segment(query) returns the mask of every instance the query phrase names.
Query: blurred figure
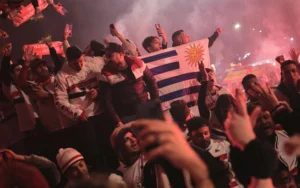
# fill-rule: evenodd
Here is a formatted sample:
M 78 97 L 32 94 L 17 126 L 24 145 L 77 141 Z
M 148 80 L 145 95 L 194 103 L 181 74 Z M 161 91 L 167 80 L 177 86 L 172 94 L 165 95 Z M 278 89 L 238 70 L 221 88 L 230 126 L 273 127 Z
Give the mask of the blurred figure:
M 125 55 L 132 56 L 136 57 L 141 55 L 137 46 L 134 42 L 130 40 L 125 38 L 121 33 L 119 33 L 115 26 L 112 24 L 114 28 L 110 28 L 110 32 L 112 36 L 117 37 L 122 43 L 123 50 Z
M 136 115 L 137 105 L 141 103 L 146 103 L 148 100 L 148 95 L 145 88 L 147 88 L 150 95 L 151 100 L 159 98 L 158 88 L 154 77 L 143 61 L 135 57 L 131 57 L 125 56 L 123 49 L 121 46 L 115 43 L 109 43 L 106 49 L 106 64 L 102 70 L 102 76 L 109 82 L 100 82 L 100 91 L 103 96 L 99 96 L 101 101 L 102 99 L 105 105 L 110 114 L 112 115 L 115 122 L 119 126 L 125 123 L 125 119 L 131 119 L 131 121 L 135 119 L 134 116 Z
M 34 167 L 18 160 L 15 160 L 13 156 L 8 152 L 2 150 L 1 152 L 0 150 L 0 175 L 1 179 L 0 183 L 0 187 L 6 188 L 9 187 L 35 188 L 49 188 L 49 186 L 47 182 L 41 173 Z
M 300 87 L 299 66 L 297 62 L 289 60 L 287 60 L 281 64 L 281 70 L 283 78 L 283 82 L 279 84 L 275 91 L 275 94 L 279 101 L 285 101 L 289 103 L 293 110 L 294 109 L 299 109 L 300 107 L 300 96 L 299 91 L 300 93 Z
M 179 31 L 175 31 L 172 36 L 172 40 L 173 42 L 172 46 L 174 47 L 189 43 L 190 41 L 190 37 L 183 31 L 185 30 L 177 30 Z M 222 31 L 222 29 L 220 28 L 218 28 L 211 37 L 208 38 L 209 41 L 208 46 L 210 48 L 221 33 Z
M 102 155 L 107 155 L 109 151 L 100 152 L 98 147 L 102 146 L 100 140 L 105 143 L 109 143 L 109 139 L 105 140 L 106 134 L 110 135 L 111 127 L 110 129 L 111 124 L 107 121 L 107 117 L 104 113 L 104 108 L 97 99 L 99 94 L 98 83 L 100 76 L 101 70 L 104 65 L 104 60 L 100 57 L 90 57 L 84 56 L 80 49 L 74 46 L 72 46 L 67 49 L 66 54 L 68 62 L 61 69 L 56 76 L 55 93 L 55 104 L 60 111 L 71 120 L 77 121 L 77 125 L 70 128 L 68 137 L 73 139 L 68 143 L 62 143 L 64 147 L 72 147 L 78 149 L 85 157 L 88 164 L 95 168 L 101 168 L 100 166 L 106 163 L 102 160 L 101 162 Z M 99 142 L 98 144 L 96 134 L 99 134 Z M 99 126 L 99 121 L 103 126 Z M 79 136 L 82 139 L 78 139 Z
M 242 188 L 243 186 L 239 184 L 235 178 L 234 179 L 234 174 L 230 166 L 232 165 L 229 162 L 230 143 L 224 140 L 216 140 L 211 138 L 209 122 L 204 118 L 198 117 L 194 117 L 187 122 L 187 126 L 189 130 L 189 134 L 191 139 L 190 144 L 191 146 L 196 147 L 209 151 L 212 156 L 219 159 L 219 160 L 223 162 L 225 167 L 228 172 L 227 175 L 230 181 L 230 185 L 228 185 L 232 188 L 234 187 L 237 188 Z
M 143 48 L 149 53 L 156 52 L 167 48 L 167 38 L 165 32 L 160 26 L 159 24 L 155 24 L 160 27 L 156 27 L 159 37 L 155 36 L 149 36 L 145 38 L 142 44 Z M 160 36 L 162 39 L 162 43 L 159 38 Z
M 188 139 L 188 130 L 186 126 L 186 122 L 192 118 L 194 116 L 184 100 L 175 100 L 177 101 L 173 101 L 171 104 L 170 112 L 174 121 L 178 124 L 179 127 L 185 135 Z
M 256 85 L 256 84 L 260 83 L 259 82 L 256 76 L 252 74 L 247 74 L 249 75 L 244 76 L 242 80 L 242 84 L 246 94 L 247 94 L 248 98 L 248 99 L 247 103 L 250 104 L 255 104 L 259 103 L 258 99 L 254 96 L 249 93 L 249 90 L 252 89 L 252 84 Z
M 131 129 L 127 128 L 117 128 L 111 138 L 111 142 L 115 151 L 116 152 L 120 162 L 120 166 L 118 170 L 123 173 L 123 177 L 129 188 L 137 188 L 142 187 L 143 175 L 143 168 L 147 162 L 141 152 L 137 140 L 136 136 Z
M 206 82 L 206 96 L 205 103 L 209 110 L 211 110 L 216 106 L 216 102 L 219 96 L 223 94 L 231 94 L 229 90 L 227 88 L 217 85 L 217 81 L 213 70 L 209 68 L 205 68 L 205 67 L 202 61 L 199 65 L 199 68 L 200 72 L 198 78 L 199 83 Z

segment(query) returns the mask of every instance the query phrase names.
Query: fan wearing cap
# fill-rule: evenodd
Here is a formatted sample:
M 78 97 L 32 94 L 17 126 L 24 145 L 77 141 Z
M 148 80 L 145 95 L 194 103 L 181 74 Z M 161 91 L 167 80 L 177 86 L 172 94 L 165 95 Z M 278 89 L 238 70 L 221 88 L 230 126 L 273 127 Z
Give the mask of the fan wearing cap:
M 173 42 L 172 46 L 174 47 L 189 43 L 190 41 L 190 37 L 183 31 L 185 30 L 177 30 L 179 31 L 175 31 L 172 36 L 172 40 Z M 208 43 L 208 47 L 210 48 L 218 37 L 222 31 L 222 28 L 218 28 L 211 37 L 208 38 L 209 42 Z
M 73 183 L 77 181 L 86 180 L 88 180 L 90 177 L 89 173 L 88 168 L 81 153 L 80 153 L 76 150 L 72 148 L 64 148 L 66 149 L 61 148 L 58 153 L 56 159 L 61 171 L 63 175 L 65 175 L 69 182 L 69 183 Z
M 210 134 L 209 122 L 204 118 L 200 117 L 194 117 L 187 121 L 187 126 L 189 131 L 190 139 L 191 139 L 190 144 L 193 148 L 198 148 L 200 149 L 209 151 L 212 156 L 219 159 L 224 162 L 226 168 L 227 167 L 231 172 L 229 160 L 230 144 L 229 142 L 225 141 L 211 139 Z M 236 188 L 240 187 L 239 183 L 234 179 L 232 172 L 228 174 L 231 176 L 229 178 L 231 182 L 229 187 L 236 187 Z
M 100 82 L 100 90 L 103 91 L 100 99 L 104 100 L 107 110 L 111 113 L 116 124 L 121 125 L 123 124 L 122 119 L 136 115 L 137 105 L 148 101 L 148 93 L 145 91 L 148 89 L 150 96 L 151 100 L 159 98 L 158 88 L 154 77 L 143 61 L 135 57 L 129 57 L 125 55 L 122 48 L 119 44 L 113 43 L 109 43 L 106 48 L 106 53 L 105 55 L 106 63 L 101 73 L 104 78 L 105 78 L 106 82 Z
M 171 104 L 170 112 L 174 121 L 178 124 L 181 130 L 185 133 L 186 137 L 188 137 L 188 130 L 186 126 L 186 122 L 193 117 L 193 115 L 189 108 L 184 100 L 175 100 L 177 101 L 173 101 Z

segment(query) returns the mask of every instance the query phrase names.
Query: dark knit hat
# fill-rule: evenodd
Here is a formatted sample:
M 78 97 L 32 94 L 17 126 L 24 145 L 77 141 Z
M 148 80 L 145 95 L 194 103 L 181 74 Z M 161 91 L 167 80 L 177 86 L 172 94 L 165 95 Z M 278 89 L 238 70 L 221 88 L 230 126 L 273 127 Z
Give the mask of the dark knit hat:
M 203 127 L 205 126 L 209 126 L 209 124 L 208 120 L 202 117 L 194 117 L 190 119 L 187 123 L 187 127 L 189 131 L 189 133 L 190 133 L 195 130 L 199 130 L 198 129 Z
M 187 105 L 185 101 L 183 100 L 175 100 L 177 101 L 173 101 L 171 104 L 170 112 L 172 116 L 174 121 L 178 123 L 184 123 L 189 114 L 190 114 L 190 110 Z
M 112 52 L 122 53 L 120 52 L 124 53 L 123 48 L 122 46 L 116 43 L 108 43 L 107 48 L 106 46 L 105 52 L 111 52 L 114 53 Z
M 66 51 L 66 55 L 68 60 L 75 60 L 79 59 L 82 55 L 82 52 L 78 47 L 74 46 L 70 46 Z
M 33 72 L 35 72 L 36 68 L 40 65 L 45 66 L 47 66 L 47 62 L 45 60 L 37 58 L 37 59 L 32 60 L 30 64 L 30 67 Z

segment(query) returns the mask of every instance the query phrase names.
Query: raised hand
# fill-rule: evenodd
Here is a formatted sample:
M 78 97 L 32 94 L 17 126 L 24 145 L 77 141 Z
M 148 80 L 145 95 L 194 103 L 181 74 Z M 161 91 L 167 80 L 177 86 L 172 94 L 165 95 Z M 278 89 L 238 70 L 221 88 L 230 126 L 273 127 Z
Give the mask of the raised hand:
M 268 84 L 266 84 L 266 89 L 262 88 L 262 86 L 258 83 L 252 83 L 251 86 L 252 89 L 248 90 L 248 93 L 253 97 L 257 98 L 260 102 L 262 106 L 263 110 L 267 110 L 270 111 L 275 108 L 275 107 L 279 105 L 279 102 L 277 98 L 273 92 L 271 90 Z
M 223 30 L 222 28 L 219 28 L 215 31 L 219 34 L 221 34 Z
M 299 58 L 300 54 L 299 52 L 295 52 L 297 51 L 293 48 L 291 49 L 290 49 L 289 53 L 292 60 L 298 62 L 299 62 Z
M 232 111 L 228 112 L 228 116 L 224 123 L 225 127 L 226 134 L 231 142 L 232 142 L 232 145 L 238 147 L 242 150 L 244 149 L 244 148 L 248 143 L 256 138 L 253 128 L 251 120 L 248 114 L 246 105 L 246 101 L 241 90 L 237 90 L 236 95 L 237 105 L 238 111 L 230 110 Z M 260 109 L 255 109 L 255 114 Z

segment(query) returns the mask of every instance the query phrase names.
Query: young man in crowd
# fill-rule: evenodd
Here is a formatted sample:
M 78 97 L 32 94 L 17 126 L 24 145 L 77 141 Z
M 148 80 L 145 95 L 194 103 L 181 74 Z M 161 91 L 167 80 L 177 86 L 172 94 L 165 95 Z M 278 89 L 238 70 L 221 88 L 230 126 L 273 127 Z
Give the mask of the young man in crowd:
M 259 115 L 255 125 L 254 126 L 254 131 L 258 139 L 262 141 L 267 142 L 274 146 L 274 149 L 277 151 L 278 155 L 279 163 L 280 163 L 279 167 L 284 166 L 291 174 L 295 175 L 294 176 L 298 174 L 297 169 L 298 164 L 296 155 L 289 155 L 284 151 L 284 147 L 285 143 L 289 138 L 288 134 L 283 130 L 275 130 L 275 124 L 269 111 L 261 111 Z M 248 107 L 248 113 L 251 114 L 253 110 L 257 107 L 257 105 L 253 105 Z M 283 170 L 279 168 L 278 170 Z
M 177 30 L 179 31 L 175 31 L 172 36 L 172 40 L 173 42 L 172 46 L 174 47 L 189 43 L 190 41 L 190 37 L 183 31 L 185 30 Z M 208 38 L 209 41 L 208 46 L 210 48 L 221 33 L 222 32 L 222 28 L 218 28 L 211 37 Z
M 129 57 L 124 54 L 123 48 L 119 44 L 113 43 L 109 43 L 106 49 L 106 64 L 102 70 L 102 76 L 105 78 L 106 82 L 100 82 L 100 89 L 101 93 L 100 100 L 104 100 L 107 109 L 112 116 L 116 124 L 121 125 L 126 122 L 134 120 L 136 115 L 137 109 L 138 104 L 145 103 L 148 101 L 148 94 L 146 91 L 146 86 L 150 94 L 150 98 L 151 100 L 160 98 L 159 97 L 158 89 L 156 81 L 154 77 L 143 61 L 137 58 L 133 57 Z
M 209 110 L 213 109 L 216 105 L 216 102 L 219 96 L 223 94 L 231 94 L 229 90 L 227 88 L 217 85 L 217 81 L 213 70 L 209 68 L 205 68 L 204 64 L 202 61 L 199 65 L 199 71 L 200 71 L 199 75 L 198 80 L 201 84 L 202 81 L 207 81 L 206 96 L 205 103 Z
M 242 84 L 246 94 L 247 94 L 248 98 L 247 104 L 248 102 L 249 106 L 251 104 L 255 104 L 259 103 L 258 99 L 254 96 L 252 96 L 249 92 L 250 89 L 252 89 L 252 84 L 256 85 L 258 82 L 259 84 L 259 82 L 256 76 L 252 74 L 249 74 L 245 76 L 244 77 L 242 80 Z
M 66 55 L 68 62 L 61 69 L 56 76 L 55 95 L 55 99 L 57 107 L 61 112 L 71 120 L 77 121 L 79 125 L 71 127 L 70 137 L 73 138 L 71 146 L 70 143 L 64 143 L 66 147 L 73 147 L 77 149 L 85 155 L 87 163 L 98 169 L 101 164 L 99 163 L 100 153 L 97 144 L 97 140 L 95 130 L 96 126 L 105 127 L 98 125 L 100 121 L 102 125 L 111 126 L 106 124 L 105 118 L 103 113 L 104 111 L 103 107 L 98 99 L 99 90 L 98 89 L 98 80 L 100 75 L 101 69 L 104 64 L 103 59 L 99 57 L 91 58 L 93 57 L 84 57 L 80 49 L 74 46 L 70 46 L 66 51 Z M 100 134 L 111 134 L 104 131 Z
M 224 140 L 220 141 L 221 140 L 217 140 L 211 139 L 210 134 L 209 122 L 205 119 L 200 117 L 194 117 L 187 122 L 187 126 L 189 130 L 190 139 L 191 139 L 190 145 L 197 148 L 197 147 L 203 150 L 207 150 L 212 156 L 224 162 L 225 166 L 226 169 L 227 167 L 228 172 L 227 176 L 229 177 L 230 183 L 230 187 L 234 187 L 238 188 L 243 187 L 237 181 L 234 177 L 234 173 L 231 169 L 229 161 L 230 143 Z
M 143 175 L 143 167 L 145 166 L 146 162 L 143 155 L 141 153 L 137 140 L 136 136 L 130 128 L 120 128 L 122 127 L 115 129 L 114 133 L 111 138 L 111 143 L 118 157 L 120 162 L 120 166 L 118 169 L 121 173 L 122 171 L 124 181 L 127 183 L 128 187 L 137 188 L 142 187 Z
M 188 136 L 188 130 L 186 126 L 186 122 L 192 118 L 194 116 L 184 100 L 176 100 L 171 103 L 170 113 L 174 121 L 175 122 L 177 123 L 179 127 L 184 133 L 187 138 Z
M 110 28 L 110 31 L 111 35 L 117 38 L 121 41 L 124 53 L 129 56 L 135 56 L 133 57 L 141 56 L 140 52 L 136 44 L 132 41 L 128 39 L 126 39 L 121 33 L 120 34 L 116 28 Z
M 155 36 L 149 36 L 145 38 L 142 44 L 143 48 L 149 53 L 151 53 L 159 51 L 167 48 L 167 37 L 164 30 L 161 28 L 157 28 L 157 30 L 159 37 Z M 162 43 L 159 38 L 160 36 L 162 39 Z
M 300 93 L 299 95 L 300 89 L 300 85 L 299 68 L 299 64 L 296 62 L 291 60 L 287 60 L 281 64 L 281 70 L 283 78 L 283 82 L 281 82 L 278 86 L 275 91 L 275 94 L 279 101 L 285 101 L 289 103 L 293 110 L 294 109 L 299 109 L 300 107 Z
M 83 155 L 76 150 L 72 148 L 61 148 L 58 153 L 56 157 L 57 162 L 60 169 L 63 175 L 66 177 L 68 186 L 74 186 L 78 185 L 82 182 L 86 182 L 90 180 L 95 178 L 89 171 L 89 169 L 86 163 Z M 108 182 L 113 181 L 118 184 L 123 185 L 125 184 L 121 177 L 115 174 L 107 174 L 106 177 Z M 60 187 L 64 187 L 65 182 L 61 182 Z

